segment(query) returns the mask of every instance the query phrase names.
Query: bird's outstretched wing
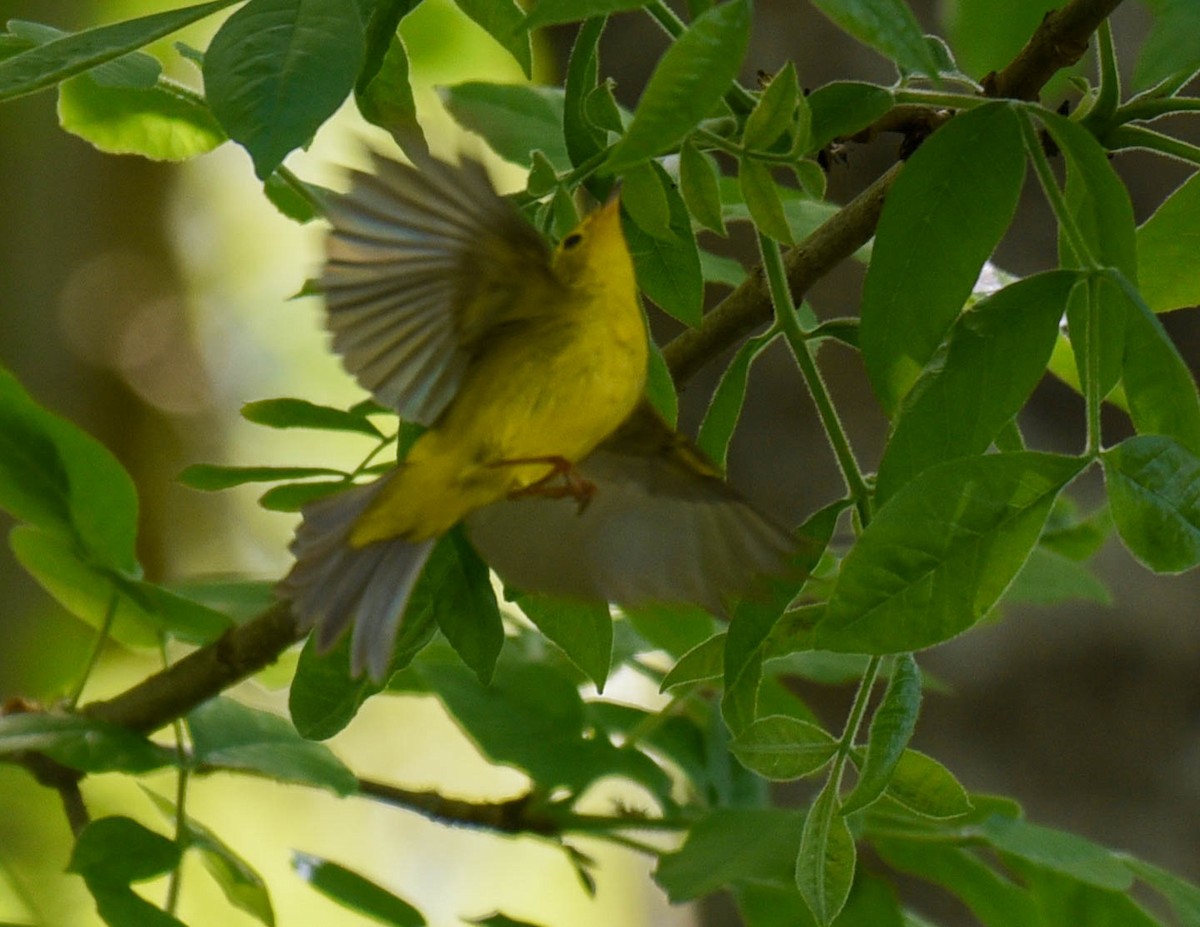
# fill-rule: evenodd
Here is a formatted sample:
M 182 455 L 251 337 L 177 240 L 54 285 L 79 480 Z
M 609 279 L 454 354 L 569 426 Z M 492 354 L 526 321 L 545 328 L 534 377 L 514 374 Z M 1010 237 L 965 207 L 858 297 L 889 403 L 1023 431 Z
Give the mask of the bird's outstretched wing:
M 381 405 L 394 410 L 406 419 L 431 425 L 455 396 L 469 359 L 493 328 L 539 309 L 538 288 L 555 286 L 546 243 L 493 188 L 483 164 L 466 157 L 458 167 L 434 158 L 423 159 L 417 169 L 372 151 L 373 173 L 352 172 L 350 191 L 331 200 L 327 212 L 331 224 L 320 287 L 326 298 L 327 324 L 344 365 Z
M 645 404 L 625 424 L 576 467 L 577 475 L 595 484 L 596 491 L 582 513 L 573 500 L 531 497 L 498 502 L 470 514 L 465 522 L 470 540 L 504 582 L 520 590 L 588 600 L 604 600 L 631 607 L 649 603 L 696 603 L 722 615 L 731 598 L 751 591 L 762 576 L 786 574 L 798 540 L 764 516 L 727 484 L 687 439 L 672 430 Z

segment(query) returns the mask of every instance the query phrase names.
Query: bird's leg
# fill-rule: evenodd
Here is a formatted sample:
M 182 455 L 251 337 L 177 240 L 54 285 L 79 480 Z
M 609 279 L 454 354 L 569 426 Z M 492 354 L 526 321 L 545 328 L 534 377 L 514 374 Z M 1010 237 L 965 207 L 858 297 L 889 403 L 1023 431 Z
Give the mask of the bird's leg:
M 489 465 L 494 467 L 543 464 L 551 467 L 550 472 L 529 485 L 510 491 L 507 498 L 516 499 L 528 497 L 558 498 L 573 498 L 578 504 L 578 514 L 582 514 L 589 504 L 596 491 L 596 484 L 580 476 L 572 463 L 564 457 L 552 456 L 511 459 L 505 459 Z M 550 485 L 557 477 L 562 479 L 561 485 Z

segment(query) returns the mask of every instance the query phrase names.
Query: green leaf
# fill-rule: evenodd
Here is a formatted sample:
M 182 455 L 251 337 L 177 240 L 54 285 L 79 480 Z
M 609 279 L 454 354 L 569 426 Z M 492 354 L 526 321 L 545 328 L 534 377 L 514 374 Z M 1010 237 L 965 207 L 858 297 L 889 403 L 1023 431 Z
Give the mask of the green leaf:
M 1100 888 L 1121 892 L 1128 890 L 1133 882 L 1133 875 L 1117 854 L 1080 836 L 1015 819 L 993 815 L 978 831 L 994 848 L 1040 867 Z
M 651 0 L 538 0 L 525 20 L 524 28 L 528 30 L 554 24 L 573 22 L 613 13 L 637 9 L 647 5 Z
M 482 136 L 492 150 L 504 159 L 527 168 L 532 164 L 531 152 L 541 150 L 560 173 L 569 171 L 572 167 L 563 133 L 564 93 L 560 88 L 478 82 L 467 82 L 442 88 L 439 92 L 448 111 L 460 125 Z
M 894 62 L 902 69 L 935 77 L 938 70 L 937 62 L 919 24 L 903 0 L 812 0 L 813 5 L 849 34 Z
M 360 112 L 366 120 L 389 131 L 403 148 L 414 145 L 419 149 L 425 148 L 424 134 L 417 119 L 416 106 L 410 79 L 410 63 L 406 47 L 397 30 L 399 22 L 416 4 L 411 0 L 392 0 L 375 6 L 369 17 L 365 31 L 365 60 L 355 84 L 355 101 Z
M 886 411 L 893 412 L 932 357 L 972 291 L 980 270 L 1013 218 L 1025 171 L 1020 125 L 1008 103 L 990 103 L 957 116 L 931 136 L 910 159 L 890 190 L 878 225 L 872 257 L 864 283 L 860 343 L 872 384 Z
M 217 697 L 195 709 L 187 716 L 195 761 L 200 764 L 253 771 L 277 780 L 324 788 L 343 796 L 357 792 L 357 782 L 353 773 L 325 746 L 303 739 L 285 718 L 245 706 L 225 697 Z
M 720 632 L 699 643 L 683 654 L 662 680 L 659 690 L 665 692 L 674 687 L 687 684 L 721 678 L 723 674 L 726 639 L 726 632 Z
M 1122 364 L 1122 379 L 1131 417 L 1139 434 L 1160 434 L 1172 437 L 1194 455 L 1200 456 L 1200 396 L 1190 370 L 1164 328 L 1123 275 L 1116 279 L 1128 303 Z
M 275 927 L 275 918 L 267 886 L 261 875 L 242 857 L 236 853 L 213 832 L 188 816 L 186 823 L 186 848 L 199 854 L 202 863 L 231 904 L 253 916 L 268 927 Z M 178 811 L 173 802 L 148 789 L 142 788 L 145 794 L 169 820 L 175 821 Z
M 134 550 L 137 527 L 137 497 L 133 482 L 116 458 L 101 444 L 79 428 L 36 404 L 8 372 L 0 368 L 0 509 L 49 533 L 74 536 L 91 562 L 134 576 L 140 570 Z
M 269 489 L 259 497 L 258 504 L 267 510 L 292 513 L 299 512 L 309 503 L 347 489 L 347 484 L 344 478 L 339 480 L 284 484 Z
M 344 478 L 348 475 L 336 469 L 305 467 L 247 467 L 201 464 L 188 466 L 177 479 L 185 485 L 196 490 L 214 491 L 254 482 L 271 482 L 319 476 L 340 476 Z
M 525 16 L 520 6 L 510 0 L 455 0 L 456 5 L 470 18 L 492 36 L 519 64 L 526 78 L 533 78 L 533 69 L 531 41 L 525 26 Z
M 1086 565 L 1064 556 L 1045 546 L 1046 538 L 1044 533 L 1042 542 L 1036 547 L 1003 596 L 1002 604 L 1027 603 L 1041 605 L 1050 605 L 1073 601 L 1088 601 L 1110 606 L 1112 598 L 1104 583 L 1091 572 Z
M 795 884 L 793 862 L 796 858 L 803 826 L 803 815 L 794 811 L 760 808 L 717 808 L 709 812 L 690 829 L 685 843 L 678 851 L 661 856 L 653 877 L 674 903 L 691 900 L 733 885 L 749 882 L 793 888 Z
M 924 471 L 884 505 L 845 559 L 823 619 L 815 629 L 813 643 L 817 648 L 846 652 L 883 654 L 917 650 L 951 638 L 979 621 L 992 607 L 1029 556 L 1056 496 L 1086 465 L 1086 460 L 1032 452 L 1013 452 L 951 461 Z
M 717 627 L 716 621 L 709 612 L 698 606 L 678 604 L 667 605 L 658 603 L 651 603 L 621 610 L 631 627 L 647 645 L 646 649 L 661 649 L 674 656 L 680 656 L 712 636 Z
M 1041 378 L 1052 353 L 1067 298 L 1079 275 L 1072 271 L 1052 271 L 1020 280 L 978 303 L 958 317 L 945 340 L 905 398 L 878 470 L 876 501 L 881 505 L 922 470 L 941 462 L 986 451 L 1004 426 L 1016 416 Z
M 352 91 L 365 54 L 363 29 L 356 0 L 251 0 L 226 20 L 208 46 L 203 67 L 205 90 L 213 112 L 230 137 L 248 149 L 260 179 L 268 177 L 292 150 L 306 144 Z
M 1159 573 L 1178 573 L 1200 565 L 1200 459 L 1167 436 L 1138 435 L 1125 440 L 1101 455 L 1112 514 L 1122 540 L 1139 561 Z
M 1027 891 L 1006 878 L 965 849 L 932 841 L 904 841 L 897 839 L 879 839 L 871 841 L 883 859 L 890 867 L 933 883 L 961 900 L 984 927 L 1041 927 L 1032 899 Z
M 126 885 L 158 876 L 176 867 L 180 859 L 180 848 L 171 840 L 146 828 L 128 817 L 112 816 L 91 821 L 79 834 L 66 870 L 101 883 Z
M 324 895 L 344 907 L 356 911 L 381 923 L 398 927 L 423 927 L 427 923 L 423 915 L 412 905 L 377 884 L 346 868 L 316 856 L 293 850 L 292 864 L 298 875 Z
M 845 905 L 852 884 L 856 862 L 855 843 L 844 816 L 840 813 L 836 780 L 831 779 L 815 799 L 805 819 L 795 870 L 795 881 L 818 925 L 829 925 Z
M 670 796 L 671 779 L 644 754 L 616 747 L 604 737 L 585 736 L 583 704 L 577 689 L 577 677 L 543 662 L 518 662 L 514 657 L 500 660 L 490 686 L 483 687 L 476 676 L 457 663 L 422 661 L 412 667 L 424 684 L 441 699 L 449 714 L 486 757 L 494 762 L 515 766 L 527 772 L 540 788 L 551 791 L 560 785 L 577 794 L 598 778 L 618 775 L 640 783 L 656 795 Z
M 787 716 L 775 715 L 757 719 L 730 741 L 730 750 L 748 768 L 771 780 L 784 781 L 813 775 L 827 764 L 837 751 L 837 741 L 824 729 L 814 724 Z
M 622 179 L 621 200 L 625 212 L 642 231 L 652 238 L 671 241 L 675 238 L 670 226 L 671 208 L 664 185 L 664 180 L 649 162 L 630 167 Z
M 721 201 L 717 169 L 712 159 L 697 149 L 691 142 L 687 141 L 682 146 L 680 152 L 680 191 L 690 213 L 700 225 L 723 236 L 727 234 L 721 210 Z
M 277 171 L 264 181 L 263 188 L 264 195 L 282 215 L 300 224 L 305 224 L 324 214 L 322 204 L 329 192 L 325 188 L 290 177 L 285 177 L 281 172 Z M 310 283 L 306 283 L 304 292 L 296 295 L 312 295 L 316 293 L 315 289 L 309 290 Z
M 159 746 L 141 735 L 129 730 L 86 716 L 31 712 L 16 714 L 0 715 L 0 756 L 10 757 L 27 752 L 40 752 L 68 767 L 90 773 L 120 771 L 136 775 L 174 763 L 175 752 Z
M 241 415 L 248 421 L 276 429 L 295 428 L 356 432 L 379 438 L 383 437 L 381 432 L 364 416 L 351 412 L 292 398 L 278 398 L 247 403 L 242 406 Z
M 114 23 L 65 35 L 0 62 L 0 101 L 14 98 L 46 88 L 75 75 L 122 56 L 233 4 L 238 0 L 214 0 L 209 2 Z
M 572 165 L 577 168 L 601 152 L 606 142 L 606 133 L 588 117 L 585 104 L 588 96 L 597 85 L 599 70 L 599 42 L 607 22 L 606 16 L 598 15 L 586 21 L 580 28 L 570 54 L 564 85 L 563 134 Z
M 749 158 L 742 158 L 739 162 L 738 180 L 743 199 L 753 221 L 764 234 L 782 243 L 794 244 L 793 236 L 785 215 L 779 190 L 767 165 Z
M 669 203 L 671 240 L 652 237 L 631 221 L 622 224 L 634 264 L 638 284 L 644 294 L 666 312 L 689 326 L 699 325 L 702 313 L 703 285 L 698 250 L 687 209 L 679 193 L 660 164 L 649 165 L 658 176 Z
M 795 124 L 797 106 L 801 99 L 794 64 L 789 60 L 782 69 L 772 77 L 746 121 L 742 141 L 743 146 L 747 149 L 765 151 Z
M 99 150 L 111 154 L 137 154 L 152 160 L 183 161 L 205 153 L 225 142 L 226 135 L 203 100 L 192 92 L 167 82 L 148 89 L 103 86 L 89 74 L 84 74 L 61 83 L 58 104 L 58 119 L 64 129 L 86 140 Z
M 9 544 L 18 562 L 63 608 L 97 630 L 103 627 L 109 608 L 115 603 L 109 635 L 113 640 L 130 647 L 156 647 L 159 643 L 163 620 L 144 600 L 131 598 L 117 583 L 117 577 L 82 560 L 75 546 L 61 536 L 20 524 L 9 533 Z
M 1200 51 L 1193 40 L 1200 31 L 1200 10 L 1191 0 L 1147 0 L 1146 4 L 1154 15 L 1152 28 L 1140 50 L 1134 76 L 1134 86 L 1138 89 L 1149 88 L 1163 80 L 1178 74 L 1191 74 L 1200 68 Z
M 646 390 L 647 397 L 651 404 L 667 423 L 674 426 L 678 417 L 678 398 L 675 388 L 674 382 L 661 350 L 657 343 L 651 340 L 649 345 L 650 349 Z
M 410 598 L 409 612 L 417 614 L 426 609 L 432 613 L 439 628 L 466 665 L 474 671 L 484 685 L 490 682 L 504 639 L 503 625 L 487 567 L 467 541 L 461 529 L 455 529 L 441 539 L 435 547 Z
M 154 87 L 162 74 L 161 64 L 156 58 L 143 52 L 130 52 L 90 69 L 89 75 L 97 83 L 105 87 L 136 89 L 148 89 Z M 42 45 L 71 35 L 71 33 L 45 24 L 18 20 L 9 20 L 7 26 L 10 34 L 18 37 L 31 46 Z
M 1136 232 L 1137 269 L 1139 289 L 1147 305 L 1156 313 L 1200 304 L 1200 265 L 1193 259 L 1200 247 L 1200 174 L 1196 174 L 1172 193 Z
M 599 691 L 603 691 L 611 666 L 613 650 L 613 620 L 606 604 L 568 601 L 545 596 L 529 595 L 518 598 L 517 603 L 529 619 L 552 641 L 560 647 L 571 661 L 591 679 Z
M 726 469 L 728 449 L 744 403 L 750 368 L 755 359 L 767 346 L 774 336 L 748 339 L 741 345 L 724 371 L 713 394 L 697 435 L 697 445 L 716 465 L 723 473 Z
M 1068 208 L 1093 258 L 1106 266 L 1118 268 L 1129 280 L 1135 280 L 1137 271 L 1136 236 L 1132 206 L 1126 188 L 1112 167 L 1107 152 L 1090 132 L 1071 120 L 1047 112 L 1039 114 L 1049 134 L 1064 153 L 1068 167 L 1064 194 Z M 1106 285 L 1094 297 L 1099 299 L 1100 395 L 1106 396 L 1119 379 L 1127 308 L 1119 293 Z M 1086 383 L 1087 361 L 1086 316 L 1079 313 L 1087 305 L 1081 296 L 1067 311 L 1080 380 Z M 1065 266 L 1083 267 L 1085 263 L 1081 256 L 1074 255 L 1064 234 L 1060 234 L 1060 261 Z
M 837 138 L 848 137 L 869 126 L 891 109 L 894 104 L 892 93 L 888 89 L 871 84 L 856 82 L 832 82 L 815 89 L 806 99 L 811 115 L 811 149 L 820 150 Z
M 1162 927 L 1163 922 L 1152 915 L 1126 894 L 1095 886 L 1068 876 L 1064 877 L 1037 865 L 1024 865 L 1009 858 L 1005 859 L 1028 884 L 1037 906 L 1040 924 L 1080 923 L 1093 927 Z
M 969 795 L 949 770 L 932 758 L 916 750 L 905 749 L 899 758 L 887 787 L 886 795 L 911 811 L 921 816 L 936 819 L 956 818 L 969 813 L 973 807 Z
M 916 661 L 911 654 L 899 654 L 895 660 L 890 680 L 884 696 L 874 714 L 870 725 L 866 755 L 855 787 L 842 806 L 842 814 L 849 814 L 867 806 L 876 800 L 888 786 L 914 732 L 921 702 L 921 674 Z
M 1163 869 L 1138 859 L 1126 856 L 1124 862 L 1138 878 L 1164 897 L 1171 906 L 1183 927 L 1197 927 L 1200 923 L 1200 888 Z
M 751 17 L 749 0 L 728 0 L 699 15 L 670 47 L 659 62 L 646 86 L 625 136 L 611 153 L 603 169 L 609 173 L 618 174 L 673 147 L 710 113 L 730 87 L 738 72 L 748 44 Z
M 701 249 L 700 254 L 702 273 L 706 283 L 720 284 L 732 288 L 740 286 L 748 277 L 746 270 L 738 260 L 720 255 Z

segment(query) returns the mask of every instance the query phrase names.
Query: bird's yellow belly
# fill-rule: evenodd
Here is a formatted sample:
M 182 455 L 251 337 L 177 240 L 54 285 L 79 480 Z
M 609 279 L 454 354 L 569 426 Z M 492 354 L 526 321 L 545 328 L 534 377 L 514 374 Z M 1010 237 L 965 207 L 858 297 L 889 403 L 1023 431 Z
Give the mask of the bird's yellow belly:
M 361 518 L 351 538 L 356 546 L 395 536 L 418 540 L 444 533 L 468 513 L 533 483 L 552 472 L 551 458 L 577 463 L 630 415 L 644 394 L 648 350 L 640 316 L 633 331 L 624 330 L 598 314 L 597 320 L 575 320 L 534 332 L 514 332 L 508 343 L 496 343 L 471 368 L 457 396 L 440 421 L 413 446 L 404 466 Z

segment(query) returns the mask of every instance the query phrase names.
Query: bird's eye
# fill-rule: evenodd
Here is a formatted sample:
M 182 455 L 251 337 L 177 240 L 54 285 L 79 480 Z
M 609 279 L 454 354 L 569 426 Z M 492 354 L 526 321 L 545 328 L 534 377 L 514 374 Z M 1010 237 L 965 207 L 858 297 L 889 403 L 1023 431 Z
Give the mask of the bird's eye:
M 576 232 L 568 235 L 561 243 L 564 250 L 570 250 L 577 246 L 582 242 L 583 238 L 582 234 Z

